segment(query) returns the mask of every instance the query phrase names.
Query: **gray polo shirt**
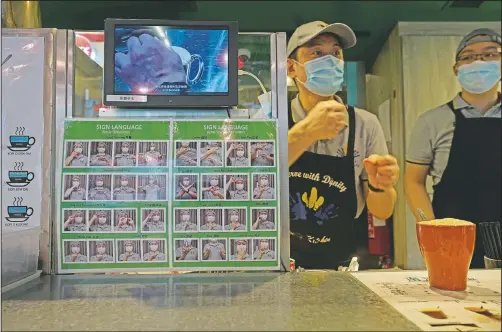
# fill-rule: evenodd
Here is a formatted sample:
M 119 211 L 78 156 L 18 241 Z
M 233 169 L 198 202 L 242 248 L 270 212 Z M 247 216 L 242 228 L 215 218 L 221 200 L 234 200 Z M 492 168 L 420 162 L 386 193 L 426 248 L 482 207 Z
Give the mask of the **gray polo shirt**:
M 388 149 L 385 140 L 383 130 L 376 116 L 369 112 L 361 109 L 355 108 L 355 140 L 354 153 L 355 181 L 357 200 L 357 218 L 365 207 L 365 199 L 363 190 L 362 181 L 368 179 L 362 160 L 373 154 L 383 155 L 388 154 Z M 348 142 L 348 130 L 344 129 L 338 136 L 330 140 L 325 140 L 317 141 L 306 151 L 324 155 L 329 155 L 338 157 L 345 156 Z M 296 123 L 304 119 L 306 114 L 297 96 L 291 103 L 293 121 Z M 337 96 L 334 97 L 341 103 L 344 102 Z
M 443 173 L 447 166 L 454 133 L 454 128 L 455 116 L 449 106 L 445 104 L 423 113 L 417 120 L 411 134 L 409 144 L 406 155 L 406 161 L 412 163 L 426 165 L 430 166 L 429 174 L 432 178 L 434 184 L 438 184 L 442 177 Z M 463 115 L 467 118 L 479 118 L 484 117 L 501 118 L 501 102 L 497 104 L 483 114 L 472 105 L 470 105 L 458 94 L 453 101 L 453 105 L 456 110 L 460 109 Z

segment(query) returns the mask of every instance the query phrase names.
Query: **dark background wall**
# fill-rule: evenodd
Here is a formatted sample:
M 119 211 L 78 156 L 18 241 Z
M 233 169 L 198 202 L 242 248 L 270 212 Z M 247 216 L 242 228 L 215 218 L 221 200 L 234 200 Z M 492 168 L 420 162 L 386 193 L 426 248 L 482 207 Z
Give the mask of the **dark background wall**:
M 102 30 L 104 18 L 146 18 L 200 20 L 238 20 L 241 32 L 286 32 L 289 36 L 298 25 L 314 20 L 321 20 L 328 23 L 341 22 L 349 25 L 354 29 L 358 38 L 358 45 L 345 53 L 349 61 L 365 61 L 369 68 L 372 64 L 388 36 L 393 26 L 399 21 L 501 21 L 501 1 L 464 0 L 420 1 L 189 1 L 184 1 L 40 1 L 43 27 L 89 30 Z

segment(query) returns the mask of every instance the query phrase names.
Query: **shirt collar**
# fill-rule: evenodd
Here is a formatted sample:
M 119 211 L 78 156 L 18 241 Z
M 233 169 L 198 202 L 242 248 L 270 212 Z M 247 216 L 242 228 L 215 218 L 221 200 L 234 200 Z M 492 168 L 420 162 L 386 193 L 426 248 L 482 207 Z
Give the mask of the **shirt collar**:
M 303 108 L 299 99 L 299 94 L 297 94 L 295 98 L 292 100 L 291 105 L 292 118 L 295 123 L 296 123 L 304 119 L 307 115 L 307 114 Z M 343 104 L 343 100 L 338 96 L 334 94 L 334 99 L 339 102 Z
M 458 93 L 453 100 L 453 106 L 455 110 L 460 110 L 465 111 L 472 114 L 473 115 L 479 115 L 481 112 L 475 108 L 476 107 L 470 104 L 469 104 L 461 97 L 461 93 Z M 498 103 L 496 104 L 486 112 L 484 113 L 487 114 L 492 113 L 494 110 L 499 109 L 500 111 L 501 105 L 501 95 L 499 92 L 498 97 Z

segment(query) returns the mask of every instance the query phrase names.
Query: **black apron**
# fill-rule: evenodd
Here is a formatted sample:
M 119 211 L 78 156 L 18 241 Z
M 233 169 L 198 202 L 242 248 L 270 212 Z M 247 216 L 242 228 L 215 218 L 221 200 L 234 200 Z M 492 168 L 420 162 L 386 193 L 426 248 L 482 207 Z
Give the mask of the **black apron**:
M 356 249 L 355 228 L 355 218 L 357 211 L 357 200 L 355 187 L 354 152 L 355 130 L 355 112 L 353 107 L 347 107 L 349 118 L 349 135 L 346 155 L 342 157 L 337 157 L 306 152 L 289 168 L 290 204 L 291 257 L 296 260 L 296 265 L 309 269 L 337 269 L 339 265 L 347 266 Z M 288 107 L 289 129 L 294 125 L 291 112 L 291 105 Z
M 476 224 L 487 221 L 501 221 L 501 215 L 501 123 L 501 118 L 465 118 L 460 109 L 455 111 L 452 101 L 447 104 L 455 115 L 455 128 L 447 166 L 439 183 L 434 186 L 433 209 L 436 218 L 455 218 L 470 221 Z M 471 264 L 471 268 L 484 268 L 484 251 L 479 229 L 477 232 L 475 250 Z

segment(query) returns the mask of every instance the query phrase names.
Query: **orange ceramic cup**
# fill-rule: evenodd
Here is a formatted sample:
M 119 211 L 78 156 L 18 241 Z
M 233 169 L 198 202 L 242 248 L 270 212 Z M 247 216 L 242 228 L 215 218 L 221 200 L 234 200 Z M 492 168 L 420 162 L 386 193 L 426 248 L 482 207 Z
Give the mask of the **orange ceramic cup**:
M 449 218 L 436 220 L 417 222 L 417 234 L 420 248 L 427 268 L 430 286 L 443 290 L 462 291 L 466 289 L 467 285 L 467 277 L 475 245 L 476 231 L 476 225 L 471 222 Z

